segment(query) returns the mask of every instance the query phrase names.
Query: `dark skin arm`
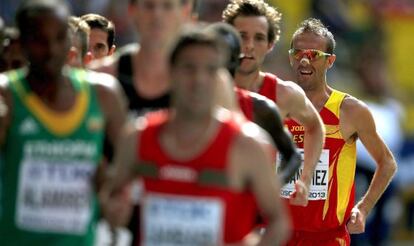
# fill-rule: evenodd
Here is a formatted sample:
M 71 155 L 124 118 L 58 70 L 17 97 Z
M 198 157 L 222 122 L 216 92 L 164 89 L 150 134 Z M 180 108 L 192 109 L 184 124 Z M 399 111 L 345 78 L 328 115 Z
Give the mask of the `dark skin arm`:
M 122 128 L 126 121 L 127 108 L 125 98 L 122 89 L 120 88 L 116 79 L 111 76 L 102 74 L 97 74 L 98 77 L 96 83 L 94 84 L 97 94 L 100 106 L 105 118 L 106 125 L 105 126 L 105 131 L 106 139 L 108 143 L 108 147 L 112 149 L 116 144 L 120 135 Z M 99 190 L 103 181 L 103 177 L 107 167 L 104 157 L 103 160 L 97 171 L 96 180 L 96 189 Z
M 297 151 L 288 132 L 284 128 L 281 116 L 280 117 L 279 111 L 275 103 L 268 99 L 255 94 L 251 93 L 253 99 L 254 115 L 254 122 L 268 132 L 280 153 L 282 158 L 281 159 L 279 176 L 280 176 L 283 184 L 287 183 L 299 168 L 301 164 L 301 156 Z

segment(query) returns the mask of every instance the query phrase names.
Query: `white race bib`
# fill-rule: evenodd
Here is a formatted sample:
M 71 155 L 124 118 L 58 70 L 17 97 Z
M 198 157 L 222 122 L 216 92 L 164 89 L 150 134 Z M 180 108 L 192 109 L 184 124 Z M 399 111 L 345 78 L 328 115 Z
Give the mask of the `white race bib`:
M 95 171 L 96 166 L 90 163 L 82 162 L 56 162 L 37 160 L 24 160 L 20 168 L 16 215 L 16 223 L 19 228 L 24 229 L 41 232 L 49 232 L 75 234 L 81 235 L 85 233 L 89 222 L 91 218 L 91 200 L 93 192 L 91 185 L 91 178 Z
M 309 200 L 326 200 L 328 192 L 329 176 L 329 149 L 323 149 L 319 160 L 314 172 L 311 183 L 310 188 L 309 196 Z M 301 166 L 298 171 L 294 175 L 294 176 L 286 185 L 281 188 L 281 197 L 285 198 L 289 198 L 295 190 L 295 182 L 299 179 L 301 174 L 303 170 L 303 163 L 304 149 L 298 149 L 302 157 L 302 162 Z M 275 162 L 277 166 L 276 171 L 279 167 L 280 161 Z
M 145 198 L 142 210 L 142 235 L 143 245 L 150 246 L 179 246 L 202 245 L 218 245 L 222 243 L 224 208 L 223 204 L 220 200 L 213 198 L 205 198 L 185 196 L 179 196 L 155 194 L 148 194 Z

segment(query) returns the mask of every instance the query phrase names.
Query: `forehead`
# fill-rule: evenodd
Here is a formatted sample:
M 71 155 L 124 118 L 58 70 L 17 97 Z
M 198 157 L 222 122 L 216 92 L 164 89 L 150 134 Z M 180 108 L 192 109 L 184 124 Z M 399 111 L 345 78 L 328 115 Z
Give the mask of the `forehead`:
M 216 48 L 211 46 L 212 45 L 204 44 L 192 44 L 182 48 L 182 49 L 177 56 L 177 61 L 181 63 L 192 63 L 197 60 L 198 61 L 205 62 L 207 63 L 213 60 L 217 63 L 217 62 L 222 56 Z
M 30 31 L 35 32 L 40 29 L 47 30 L 53 29 L 54 30 L 66 28 L 68 28 L 68 16 L 60 14 L 59 12 L 51 11 L 45 11 L 32 16 L 27 19 L 27 23 L 25 23 L 26 27 L 27 27 L 25 31 L 26 32 Z M 23 31 L 22 35 L 26 34 Z
M 90 39 L 93 39 L 97 41 L 99 40 L 101 41 L 105 41 L 105 43 L 108 35 L 105 31 L 104 31 L 98 28 L 93 28 L 91 29 L 90 30 Z
M 300 49 L 315 49 L 323 51 L 326 51 L 328 39 L 319 35 L 309 32 L 304 32 L 294 36 L 294 37 L 292 41 L 293 48 Z
M 260 33 L 266 35 L 268 30 L 269 24 L 265 16 L 237 16 L 234 20 L 234 27 L 241 32 L 258 33 Z

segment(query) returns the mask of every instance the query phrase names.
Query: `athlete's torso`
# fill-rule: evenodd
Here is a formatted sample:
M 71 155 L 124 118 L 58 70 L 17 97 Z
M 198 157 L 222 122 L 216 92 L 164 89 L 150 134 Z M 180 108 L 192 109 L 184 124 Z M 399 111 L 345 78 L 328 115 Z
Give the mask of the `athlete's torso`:
M 228 185 L 227 178 L 227 168 L 230 148 L 235 137 L 240 131 L 239 126 L 231 121 L 222 123 L 217 134 L 203 153 L 188 161 L 178 161 L 166 154 L 160 145 L 159 140 L 160 130 L 165 123 L 167 115 L 156 113 L 148 118 L 149 125 L 142 133 L 139 142 L 143 143 L 138 151 L 140 158 L 145 164 L 139 166 L 143 174 L 145 191 L 141 211 L 141 240 L 146 245 L 218 245 L 223 242 L 230 243 L 239 241 L 253 229 L 257 207 L 251 191 L 237 192 L 233 191 Z
M 234 88 L 236 95 L 240 108 L 245 116 L 248 120 L 253 121 L 254 119 L 254 111 L 253 100 L 249 93 L 249 91 L 236 87 Z
M 325 138 L 325 142 L 320 159 L 315 170 L 311 185 L 309 197 L 309 203 L 307 207 L 294 206 L 290 206 L 294 229 L 301 231 L 319 232 L 337 228 L 343 225 L 347 222 L 354 202 L 354 180 L 356 161 L 356 142 L 346 143 L 341 134 L 340 127 L 340 106 L 346 95 L 344 93 L 334 90 L 326 103 L 320 112 L 320 115 L 324 123 L 326 131 Z M 294 141 L 303 154 L 304 136 L 304 128 L 293 120 L 289 120 L 284 123 L 288 129 L 292 134 Z M 291 181 L 281 189 L 281 196 L 287 198 L 293 190 L 295 180 L 300 176 L 300 170 Z
M 47 107 L 36 94 L 31 91 L 25 78 L 25 73 L 20 69 L 7 74 L 12 97 L 13 110 L 10 127 L 7 132 L 5 144 L 1 150 L 2 159 L 0 172 L 1 184 L 0 231 L 1 245 L 56 245 L 60 246 L 83 245 L 93 245 L 97 210 L 97 205 L 92 185 L 91 180 L 101 156 L 105 122 L 98 101 L 94 87 L 90 84 L 88 76 L 92 74 L 82 70 L 70 70 L 69 75 L 70 80 L 77 93 L 75 105 L 67 112 L 56 112 Z
M 141 96 L 134 85 L 133 77 L 132 58 L 131 54 L 125 53 L 120 57 L 118 65 L 118 79 L 128 99 L 128 104 L 130 112 L 135 116 L 142 115 L 146 112 L 169 107 L 170 102 L 170 95 L 171 94 L 167 93 L 158 97 L 149 99 Z
M 258 91 L 258 94 L 262 95 L 266 97 L 275 102 L 277 102 L 277 79 L 276 75 L 269 73 L 265 73 L 262 85 L 261 86 Z

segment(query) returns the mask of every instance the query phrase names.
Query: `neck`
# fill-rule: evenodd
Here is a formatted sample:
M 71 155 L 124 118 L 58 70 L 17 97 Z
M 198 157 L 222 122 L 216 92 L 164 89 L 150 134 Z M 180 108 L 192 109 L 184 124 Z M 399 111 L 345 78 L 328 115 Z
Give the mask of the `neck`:
M 251 91 L 257 92 L 257 91 L 261 84 L 263 79 L 263 74 L 258 70 L 249 74 L 245 73 L 241 73 L 240 71 L 236 71 L 235 78 L 235 82 L 238 87 Z
M 169 124 L 169 128 L 175 137 L 177 143 L 176 144 L 184 146 L 191 146 L 196 147 L 197 143 L 204 142 L 205 136 L 209 135 L 214 118 L 211 114 L 207 114 L 204 116 L 190 117 L 184 112 L 176 111 L 172 113 L 172 116 Z
M 41 72 L 37 72 L 37 70 L 35 69 L 30 69 L 27 78 L 28 83 L 32 91 L 39 95 L 40 96 L 52 96 L 57 93 L 57 92 L 62 85 L 64 85 L 64 80 L 65 80 L 63 75 L 61 72 L 57 74 L 46 74 Z
M 305 90 L 305 93 L 308 99 L 312 102 L 313 106 L 317 109 L 318 112 L 322 109 L 329 97 L 332 92 L 332 90 L 325 82 L 323 85 L 317 88 L 313 88 L 308 90 Z
M 162 74 L 166 73 L 168 66 L 167 59 L 168 61 L 167 53 L 162 51 L 163 50 L 145 50 L 145 48 L 141 48 L 137 54 L 136 57 L 136 65 L 135 65 L 138 69 L 139 73 L 152 74 Z

